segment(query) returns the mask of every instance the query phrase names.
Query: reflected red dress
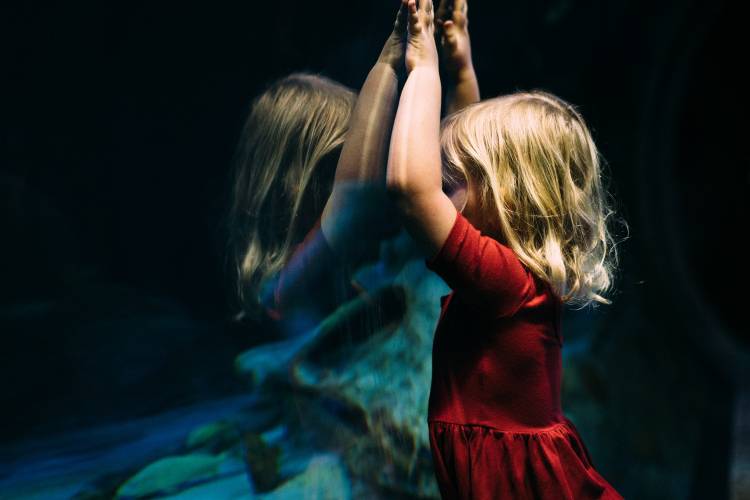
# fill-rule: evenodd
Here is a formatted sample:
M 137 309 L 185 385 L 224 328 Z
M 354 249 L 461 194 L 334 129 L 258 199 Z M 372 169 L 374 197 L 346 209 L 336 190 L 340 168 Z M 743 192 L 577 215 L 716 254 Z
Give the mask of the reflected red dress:
M 439 274 L 454 291 L 441 299 L 442 309 L 433 344 L 432 379 L 428 408 L 429 437 L 436 478 L 443 499 L 622 499 L 621 495 L 595 470 L 587 449 L 572 422 L 562 414 L 560 400 L 562 338 L 560 331 L 561 302 L 546 283 L 527 270 L 510 248 L 480 233 L 460 212 L 448 237 L 438 255 L 427 261 L 427 267 Z

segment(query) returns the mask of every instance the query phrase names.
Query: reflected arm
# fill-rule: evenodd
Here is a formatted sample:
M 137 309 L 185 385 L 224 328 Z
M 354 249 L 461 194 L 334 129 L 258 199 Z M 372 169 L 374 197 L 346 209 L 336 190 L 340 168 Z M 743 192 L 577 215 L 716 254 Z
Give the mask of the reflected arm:
M 398 77 L 397 68 L 403 64 L 404 26 L 402 8 L 392 31 L 376 63 L 370 71 L 359 94 L 350 124 L 349 131 L 338 162 L 332 193 L 324 209 L 321 225 L 324 236 L 336 254 L 356 258 L 366 245 L 372 245 L 385 224 L 386 207 L 385 172 L 391 135 L 398 97 Z

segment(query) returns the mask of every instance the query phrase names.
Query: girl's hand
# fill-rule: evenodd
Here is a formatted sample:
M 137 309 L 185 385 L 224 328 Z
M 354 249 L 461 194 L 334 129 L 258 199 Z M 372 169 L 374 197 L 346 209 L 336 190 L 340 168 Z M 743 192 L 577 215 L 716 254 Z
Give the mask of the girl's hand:
M 467 71 L 473 71 L 473 66 L 468 28 L 468 6 L 466 0 L 441 0 L 438 10 L 436 24 L 438 25 L 441 42 L 441 58 L 443 66 L 450 76 L 457 79 L 461 74 Z
M 434 35 L 434 16 L 432 0 L 401 0 L 408 10 L 408 39 L 406 51 L 406 66 L 408 73 L 420 66 L 433 67 L 437 70 L 438 64 L 438 58 Z
M 468 31 L 467 0 L 441 0 L 437 15 L 437 21 L 441 43 L 441 58 L 443 73 L 447 82 L 446 91 L 446 107 L 449 114 L 456 112 L 480 100 L 479 86 L 472 62 L 471 45 Z
M 405 38 L 407 26 L 406 13 L 406 5 L 402 3 L 397 14 L 393 29 L 384 46 L 378 59 L 378 63 L 384 63 L 390 65 L 394 70 L 398 71 L 402 65 L 404 60 L 405 46 Z

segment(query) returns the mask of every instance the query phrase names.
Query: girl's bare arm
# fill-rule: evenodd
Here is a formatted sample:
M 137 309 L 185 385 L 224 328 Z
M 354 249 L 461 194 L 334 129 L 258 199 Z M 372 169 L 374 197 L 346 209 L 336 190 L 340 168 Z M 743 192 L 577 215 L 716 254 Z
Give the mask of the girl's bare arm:
M 436 255 L 449 235 L 457 214 L 456 209 L 450 199 L 442 191 L 441 163 L 439 138 L 440 130 L 441 87 L 439 74 L 437 49 L 434 40 L 433 5 L 431 0 L 421 0 L 417 6 L 417 0 L 402 0 L 408 8 L 408 36 L 406 54 L 406 64 L 409 75 L 403 89 L 393 129 L 387 173 L 387 185 L 403 215 L 405 226 L 430 257 Z
M 453 113 L 480 100 L 480 94 L 478 82 L 473 64 L 468 26 L 468 0 L 441 0 L 438 9 L 436 22 L 439 29 L 441 45 L 440 55 L 444 74 L 446 78 L 446 94 L 447 114 Z

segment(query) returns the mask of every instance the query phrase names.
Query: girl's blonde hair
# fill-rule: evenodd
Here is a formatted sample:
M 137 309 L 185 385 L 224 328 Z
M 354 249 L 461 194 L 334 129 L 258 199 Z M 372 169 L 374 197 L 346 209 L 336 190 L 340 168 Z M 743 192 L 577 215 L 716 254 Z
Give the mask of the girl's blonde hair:
M 545 91 L 528 91 L 502 96 L 472 105 L 446 118 L 442 125 L 441 143 L 444 166 L 444 184 L 451 185 L 466 182 L 476 201 L 476 210 L 498 223 L 491 227 L 479 227 L 485 232 L 495 235 L 511 248 L 531 272 L 548 282 L 563 302 L 585 306 L 595 302 L 611 304 L 604 295 L 611 287 L 617 260 L 616 248 L 607 223 L 614 212 L 608 205 L 608 194 L 602 185 L 600 155 L 583 118 L 572 105 Z
M 233 162 L 231 203 L 228 218 L 230 260 L 240 306 L 245 312 L 258 313 L 261 285 L 284 266 L 296 244 L 300 243 L 319 217 L 331 191 L 340 149 L 343 144 L 356 97 L 353 91 L 325 77 L 303 73 L 294 73 L 273 83 L 253 103 L 238 144 Z

